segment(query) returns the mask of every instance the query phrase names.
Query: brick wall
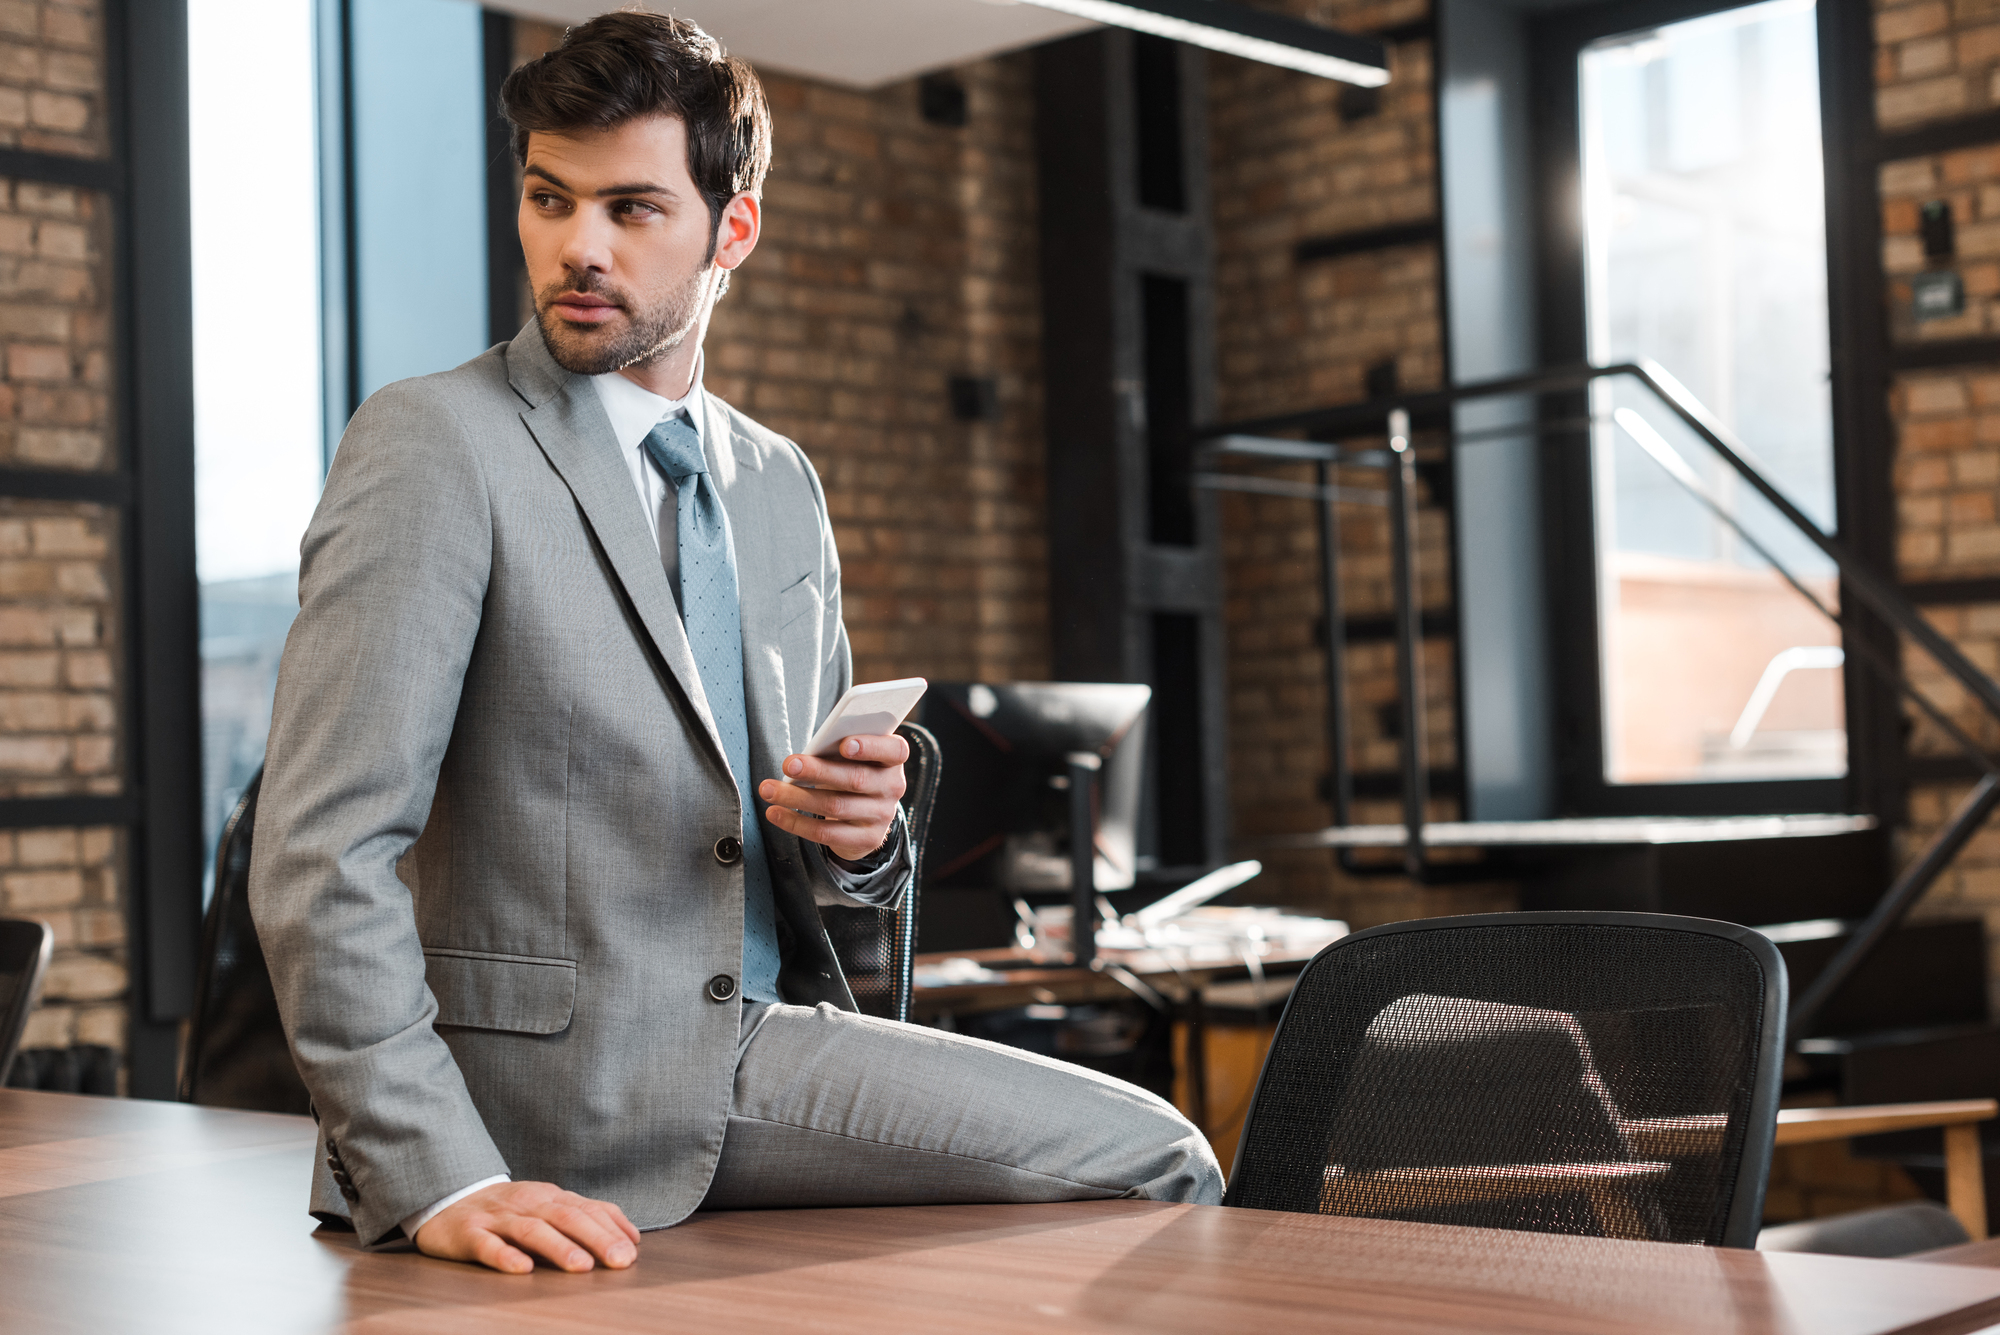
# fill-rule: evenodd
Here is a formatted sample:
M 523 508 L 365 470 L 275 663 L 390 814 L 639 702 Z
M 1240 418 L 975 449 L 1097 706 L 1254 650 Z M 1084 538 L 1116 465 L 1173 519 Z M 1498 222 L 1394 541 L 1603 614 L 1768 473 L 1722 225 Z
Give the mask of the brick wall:
M 1897 572 L 1905 582 L 2000 576 L 2000 370 L 1987 363 L 1900 372 L 1893 380 L 1888 404 L 1896 427 Z M 2000 336 L 2000 144 L 1884 163 L 1877 177 L 1882 200 L 1883 265 L 1893 340 L 1898 344 L 1951 342 Z M 1878 115 L 1885 131 L 1958 118 L 2000 105 L 2000 7 L 1985 0 L 1876 4 Z M 1983 917 L 2000 985 L 2000 830 L 1978 834 L 1915 912 L 1921 916 Z M 2000 602 L 1926 608 L 1926 615 L 1984 670 L 2000 674 Z M 1983 745 L 2000 748 L 2000 727 L 1925 655 L 1912 649 L 1904 655 L 1909 678 Z M 1969 784 L 1919 781 L 1912 789 L 1908 827 L 1899 833 L 1905 858 L 1945 821 Z M 1965 310 L 1956 317 L 1915 322 L 1912 305 L 1912 279 L 1933 270 L 1954 270 L 1965 287 Z M 1932 201 L 1948 205 L 1954 225 L 1955 255 L 1947 260 L 1924 255 L 1920 210 Z M 1920 763 L 1959 754 L 1944 731 L 1912 710 L 1911 752 Z
M 1227 57 L 1209 56 L 1221 415 L 1225 419 L 1365 400 L 1371 374 L 1409 389 L 1438 386 L 1443 364 L 1439 260 L 1435 245 L 1419 244 L 1300 263 L 1293 252 L 1300 240 L 1433 220 L 1438 216 L 1430 42 L 1418 37 L 1390 45 L 1392 80 L 1376 101 L 1332 82 Z M 1322 827 L 1333 815 L 1322 783 L 1328 772 L 1316 515 L 1311 502 L 1226 492 L 1223 502 L 1232 806 L 1237 840 Z M 1343 874 L 1326 854 L 1268 855 L 1256 897 L 1337 914 L 1358 925 L 1506 903 L 1495 889 L 1418 890 L 1399 878 L 1361 879 Z M 1377 640 L 1349 645 L 1350 761 L 1357 771 L 1388 773 L 1399 763 L 1393 645 Z M 1349 618 L 1381 617 L 1391 609 L 1387 510 L 1378 504 L 1340 506 L 1342 592 Z M 1433 767 L 1456 767 L 1454 644 L 1434 637 L 1423 645 L 1427 752 Z M 1424 0 L 1369 0 L 1332 4 L 1285 0 L 1264 6 L 1352 30 L 1378 31 L 1424 18 Z M 1421 490 L 1417 556 L 1425 608 L 1448 609 L 1452 584 L 1448 515 Z M 1355 819 L 1369 822 L 1398 820 L 1397 800 L 1358 801 Z M 1379 470 L 1344 470 L 1338 485 L 1377 493 L 1386 485 Z M 1456 817 L 1456 801 L 1432 802 L 1437 817 Z M 1304 469 L 1259 473 L 1310 482 Z
M 1920 0 L 1886 3 L 1876 4 L 1876 99 L 1878 120 L 1885 129 L 1902 129 L 1922 122 L 1965 115 L 2000 105 L 2000 4 L 1993 0 Z
M 103 156 L 108 141 L 103 109 L 101 17 L 98 0 L 0 0 L 0 145 L 90 157 Z
M 123 646 L 119 642 L 119 514 L 97 505 L 0 499 L 0 798 L 119 793 Z M 0 465 L 103 471 L 112 467 L 109 343 L 110 240 L 105 202 L 87 191 L 0 179 Z M 118 830 L 57 828 L 0 832 L 0 914 L 46 920 L 55 930 L 57 952 L 42 1005 L 30 1022 L 23 1047 L 41 1052 L 83 1044 L 123 1051 L 125 1026 L 125 841 Z M 105 150 L 100 17 L 97 4 L 70 0 L 29 3 L 0 1 L 0 144 L 54 153 L 101 157 Z
M 1878 175 L 1883 202 L 1883 263 L 1887 276 L 1893 335 L 1898 342 L 1940 341 L 2000 333 L 2000 146 L 1976 148 L 1885 164 Z M 1960 315 L 1915 322 L 1911 281 L 1919 273 L 1942 269 L 1955 269 L 1964 285 L 1964 310 Z M 1920 208 L 1932 200 L 1947 203 L 1954 218 L 1956 260 L 1927 259 L 1920 234 Z
M 776 142 L 762 242 L 718 308 L 708 342 L 708 387 L 773 429 L 797 439 L 823 476 L 843 565 L 845 608 L 858 681 L 919 674 L 940 679 L 1031 680 L 1047 676 L 1047 614 L 1039 379 L 1039 310 L 1030 63 L 1018 55 L 957 70 L 968 97 L 968 123 L 961 128 L 928 124 L 920 116 L 915 82 L 862 93 L 767 73 Z M 946 384 L 956 374 L 996 379 L 1000 416 L 992 422 L 953 420 Z

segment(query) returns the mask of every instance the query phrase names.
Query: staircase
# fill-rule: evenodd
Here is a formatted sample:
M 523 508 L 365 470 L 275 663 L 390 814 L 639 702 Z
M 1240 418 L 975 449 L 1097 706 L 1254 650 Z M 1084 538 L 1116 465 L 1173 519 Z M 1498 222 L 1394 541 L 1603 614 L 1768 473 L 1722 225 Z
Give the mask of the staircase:
M 1788 1091 L 1831 1092 L 1846 1103 L 1905 1102 L 2000 1095 L 2000 1030 L 1989 1018 L 1984 930 L 1977 919 L 1905 923 L 1904 918 L 2000 804 L 2000 761 L 1911 684 L 1897 663 L 1864 637 L 1848 636 L 1845 653 L 1884 679 L 1962 748 L 1983 778 L 1908 866 L 1894 870 L 1887 835 L 1867 816 L 1564 819 L 1505 822 L 1432 822 L 1417 663 L 1423 628 L 1414 553 L 1416 470 L 1412 423 L 1460 441 L 1480 436 L 1456 429 L 1456 411 L 1465 401 L 1537 395 L 1552 403 L 1614 376 L 1644 387 L 1750 489 L 1839 570 L 1843 608 L 1862 608 L 1923 652 L 1975 703 L 2000 721 L 2000 685 L 1922 616 L 1899 588 L 1820 529 L 1762 474 L 1720 421 L 1653 362 L 1561 368 L 1487 382 L 1203 429 L 1196 487 L 1299 496 L 1320 506 L 1323 624 L 1343 626 L 1338 570 L 1336 466 L 1379 469 L 1386 483 L 1394 635 L 1397 649 L 1400 823 L 1353 824 L 1354 775 L 1350 771 L 1343 636 L 1326 637 L 1326 719 L 1332 827 L 1266 842 L 1270 847 L 1330 848 L 1352 874 L 1406 876 L 1422 885 L 1469 879 L 1518 881 L 1524 910 L 1633 910 L 1710 917 L 1758 928 L 1778 943 L 1790 973 Z M 1669 476 L 1824 614 L 1840 618 L 1743 525 L 1731 501 L 1667 443 L 1634 436 Z M 1941 1197 L 1942 1151 L 1935 1132 L 1857 1141 L 1856 1151 L 1894 1159 Z M 1225 459 L 1241 466 L 1313 464 L 1313 484 L 1212 470 Z M 1588 421 L 1556 417 L 1503 428 L 1514 436 L 1575 435 Z M 1983 1126 L 1989 1165 L 2000 1159 L 2000 1123 Z M 1369 437 L 1388 448 L 1331 443 Z M 1365 849 L 1399 852 L 1390 863 Z

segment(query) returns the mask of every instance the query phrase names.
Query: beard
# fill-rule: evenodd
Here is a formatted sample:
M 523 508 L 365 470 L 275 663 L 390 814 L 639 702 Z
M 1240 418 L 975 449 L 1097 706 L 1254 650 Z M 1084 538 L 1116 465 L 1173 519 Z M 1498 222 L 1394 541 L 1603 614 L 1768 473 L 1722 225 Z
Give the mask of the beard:
M 598 375 L 657 360 L 681 345 L 697 325 L 702 311 L 708 270 L 704 264 L 651 306 L 641 305 L 630 293 L 614 288 L 592 272 L 570 274 L 538 291 L 535 298 L 536 318 L 545 342 L 556 364 L 575 374 Z M 579 328 L 564 322 L 554 311 L 554 302 L 568 292 L 597 295 L 616 303 L 627 319 L 621 326 L 615 318 L 606 324 Z

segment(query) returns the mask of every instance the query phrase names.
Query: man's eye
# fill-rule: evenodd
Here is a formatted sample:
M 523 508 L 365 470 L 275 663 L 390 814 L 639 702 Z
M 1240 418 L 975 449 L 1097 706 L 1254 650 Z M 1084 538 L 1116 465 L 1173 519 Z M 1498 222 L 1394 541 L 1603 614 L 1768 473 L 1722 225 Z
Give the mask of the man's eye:
M 562 207 L 562 199 L 551 194 L 538 192 L 529 196 L 531 202 L 535 207 L 546 210 Z
M 616 212 L 629 219 L 638 220 L 658 213 L 657 209 L 652 206 L 636 200 L 626 200 L 620 202 L 615 208 Z

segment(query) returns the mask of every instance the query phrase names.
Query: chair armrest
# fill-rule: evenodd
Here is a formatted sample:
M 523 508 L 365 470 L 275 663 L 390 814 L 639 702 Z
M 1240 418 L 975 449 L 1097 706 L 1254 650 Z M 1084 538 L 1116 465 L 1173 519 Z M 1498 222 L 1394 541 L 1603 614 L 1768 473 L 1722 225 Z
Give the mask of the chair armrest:
M 1775 1144 L 1780 1146 L 1818 1142 L 1894 1131 L 1955 1126 L 1983 1122 L 2000 1114 L 2000 1103 L 1990 1098 L 1919 1103 L 1787 1109 L 1778 1112 Z

